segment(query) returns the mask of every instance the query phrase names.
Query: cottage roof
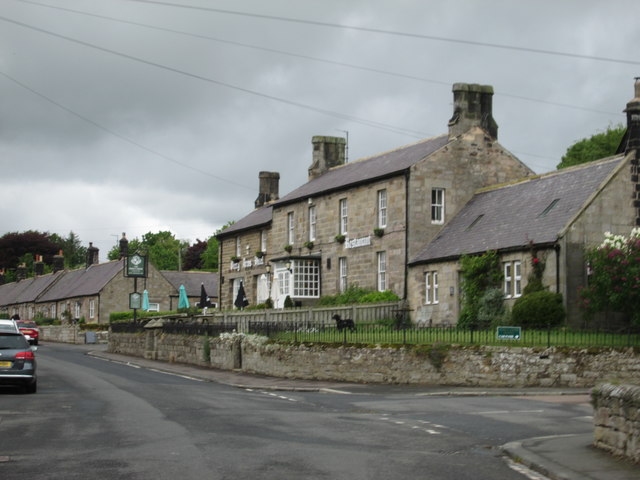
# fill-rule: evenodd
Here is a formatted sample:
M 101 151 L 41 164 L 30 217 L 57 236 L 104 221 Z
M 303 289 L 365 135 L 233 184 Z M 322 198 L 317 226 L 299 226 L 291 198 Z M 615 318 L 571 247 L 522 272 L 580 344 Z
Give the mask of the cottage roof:
M 527 179 L 517 183 L 478 192 L 441 231 L 410 263 L 426 263 L 437 259 L 454 258 L 464 254 L 480 253 L 485 251 L 524 247 L 531 242 L 538 244 L 553 243 L 558 239 L 561 232 L 621 162 L 623 156 L 608 159 Z
M 99 294 L 109 281 L 118 274 L 122 274 L 123 264 L 122 260 L 114 260 L 114 261 L 98 264 L 93 264 L 88 267 L 70 271 L 66 271 L 62 277 L 52 285 L 50 289 L 37 299 L 38 302 L 54 301 L 69 298 Z
M 239 232 L 240 231 L 269 224 L 272 219 L 272 206 L 264 206 L 253 211 L 218 234 L 217 237 L 222 237 Z
M 30 284 L 31 279 L 27 279 L 19 282 L 13 282 L 1 285 L 0 286 L 0 305 L 7 305 L 16 304 L 15 300 Z
M 201 285 L 204 284 L 207 294 L 211 297 L 217 297 L 218 293 L 218 273 L 202 272 L 195 272 L 161 271 L 161 273 L 176 290 L 176 296 L 180 285 L 184 285 L 188 296 L 193 297 L 200 297 Z
M 55 273 L 29 278 L 20 281 L 6 284 L 0 286 L 0 305 L 9 305 L 29 302 L 33 302 L 53 283 L 64 273 L 61 271 Z
M 21 291 L 19 295 L 16 296 L 13 303 L 20 303 L 33 302 L 51 285 L 63 275 L 63 270 L 55 273 L 34 277 L 29 279 L 28 286 Z
M 402 172 L 438 150 L 449 142 L 448 135 L 442 135 L 421 141 L 370 157 L 332 168 L 322 175 L 313 179 L 276 201 L 273 205 L 278 206 L 321 194 L 350 187 L 355 185 L 398 174 Z

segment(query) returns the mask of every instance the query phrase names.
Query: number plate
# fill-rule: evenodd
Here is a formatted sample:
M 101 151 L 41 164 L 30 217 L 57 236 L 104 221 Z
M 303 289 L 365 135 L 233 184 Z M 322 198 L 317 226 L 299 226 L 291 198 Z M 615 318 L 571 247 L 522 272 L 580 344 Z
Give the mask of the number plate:
M 12 365 L 12 363 L 8 361 L 0 361 L 0 367 L 11 367 Z

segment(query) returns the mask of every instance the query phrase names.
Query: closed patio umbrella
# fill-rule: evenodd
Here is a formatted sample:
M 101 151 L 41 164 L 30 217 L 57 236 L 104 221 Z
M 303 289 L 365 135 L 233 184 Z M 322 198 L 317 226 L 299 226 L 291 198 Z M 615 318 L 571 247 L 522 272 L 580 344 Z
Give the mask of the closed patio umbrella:
M 179 297 L 178 308 L 180 309 L 185 308 L 189 308 L 189 303 L 186 291 L 184 285 L 180 285 L 179 290 Z
M 238 309 L 242 309 L 248 305 L 249 303 L 246 297 L 246 294 L 244 288 L 243 283 L 241 280 L 240 285 L 238 291 L 237 296 L 234 302 L 234 304 Z
M 143 293 L 142 304 L 142 308 L 144 311 L 148 311 L 149 309 L 149 295 L 147 289 L 144 289 Z
M 203 309 L 211 306 L 211 303 L 208 295 L 204 286 L 204 283 L 201 283 L 201 290 L 200 295 L 199 308 Z

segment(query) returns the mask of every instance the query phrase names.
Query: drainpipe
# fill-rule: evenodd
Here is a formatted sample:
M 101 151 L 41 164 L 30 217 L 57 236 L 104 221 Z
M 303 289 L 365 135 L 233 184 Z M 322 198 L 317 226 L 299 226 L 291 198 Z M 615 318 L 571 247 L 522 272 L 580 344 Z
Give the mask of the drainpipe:
M 554 247 L 555 251 L 556 261 L 556 293 L 561 293 L 560 290 L 560 247 L 559 243 L 556 243 Z
M 410 203 L 409 199 L 410 193 L 410 171 L 408 168 L 405 172 L 405 249 L 404 272 L 404 279 L 403 298 L 404 302 L 407 302 L 408 286 L 408 270 L 409 248 L 409 207 Z

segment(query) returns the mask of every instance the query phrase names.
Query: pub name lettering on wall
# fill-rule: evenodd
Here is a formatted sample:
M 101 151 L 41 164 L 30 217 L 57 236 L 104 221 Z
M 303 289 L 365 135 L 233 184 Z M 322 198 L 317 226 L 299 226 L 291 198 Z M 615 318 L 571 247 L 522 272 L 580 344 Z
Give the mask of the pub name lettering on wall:
M 345 248 L 357 248 L 371 245 L 371 236 L 365 236 L 367 237 L 363 237 L 352 239 L 347 239 L 345 242 Z

